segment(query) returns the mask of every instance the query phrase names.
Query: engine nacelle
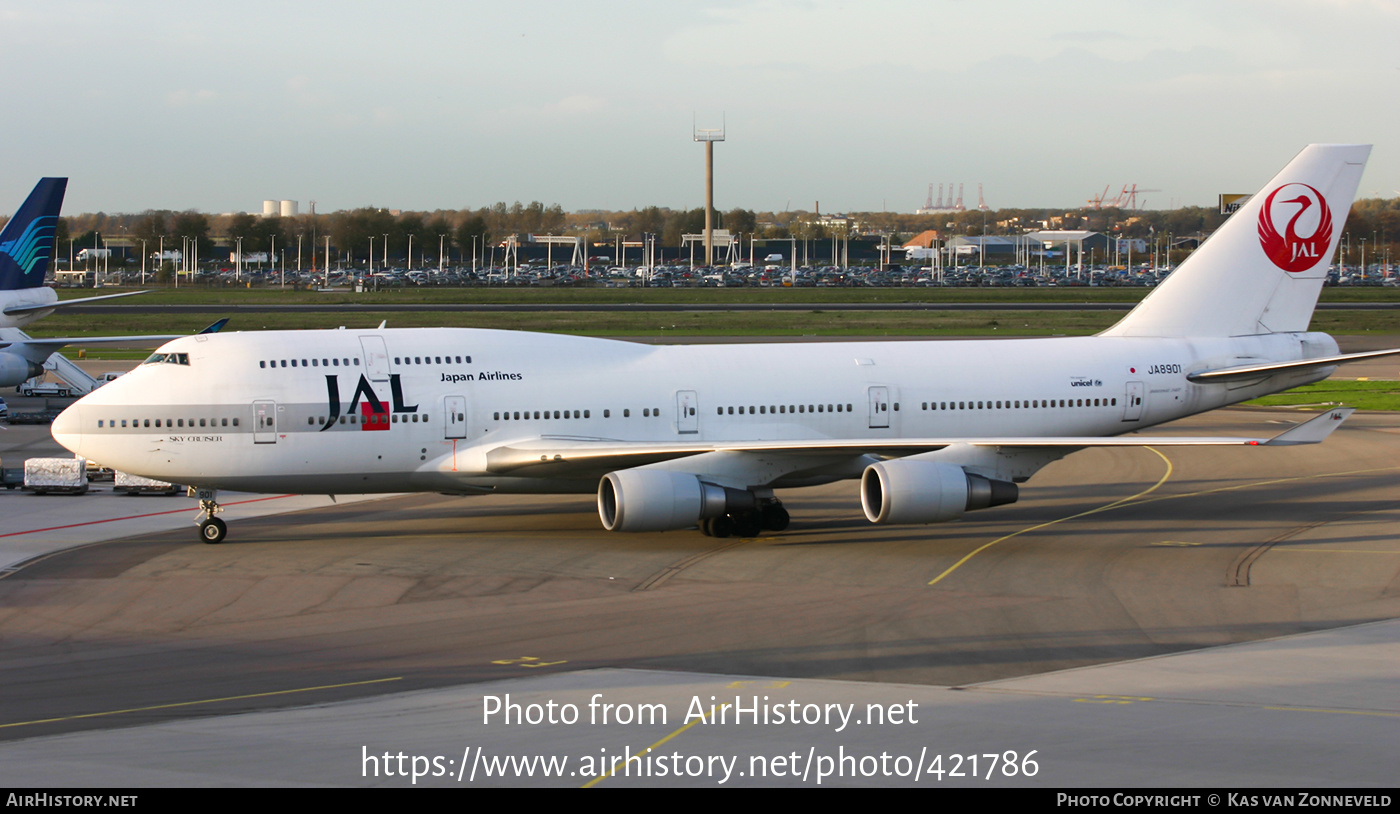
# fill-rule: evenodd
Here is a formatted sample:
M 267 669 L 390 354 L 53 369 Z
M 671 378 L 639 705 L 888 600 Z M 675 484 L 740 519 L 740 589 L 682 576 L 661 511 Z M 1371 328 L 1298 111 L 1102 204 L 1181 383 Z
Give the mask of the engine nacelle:
M 0 351 L 0 387 L 9 387 L 16 386 L 29 379 L 43 373 L 42 365 L 34 363 L 16 354 Z
M 892 460 L 871 465 L 864 471 L 861 482 L 861 500 L 866 517 L 873 523 L 906 524 L 944 522 L 958 519 L 964 512 L 1012 503 L 1018 499 L 1018 487 L 1013 483 L 994 480 L 966 473 L 960 466 L 943 462 L 915 460 Z
M 609 473 L 601 479 L 598 492 L 598 512 L 603 525 L 609 531 L 643 532 L 689 528 L 702 520 L 735 512 L 755 509 L 756 501 L 752 492 L 729 488 L 701 481 L 696 475 L 656 469 L 630 469 Z

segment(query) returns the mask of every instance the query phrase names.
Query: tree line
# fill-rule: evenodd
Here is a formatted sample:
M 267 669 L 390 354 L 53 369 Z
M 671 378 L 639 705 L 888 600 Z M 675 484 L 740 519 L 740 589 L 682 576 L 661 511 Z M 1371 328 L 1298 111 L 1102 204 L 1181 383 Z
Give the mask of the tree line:
M 382 257 L 387 243 L 389 258 L 406 258 L 411 239 L 414 257 L 436 258 L 440 244 L 451 258 L 481 257 L 510 235 L 575 235 L 598 247 L 612 246 L 618 240 L 636 241 L 650 235 L 663 247 L 681 247 L 683 235 L 703 232 L 704 210 L 650 206 L 628 211 L 587 210 L 569 213 L 559 206 L 500 202 L 483 208 L 425 212 L 366 207 L 323 214 L 264 218 L 254 214 L 209 215 L 193 211 L 152 210 L 137 214 L 92 213 L 63 217 L 59 225 L 59 255 L 66 256 L 70 240 L 74 251 L 114 240 L 154 253 L 163 241 L 166 250 L 180 249 L 185 240 L 198 241 L 203 257 L 215 244 L 231 248 L 240 238 L 244 252 L 294 251 L 299 241 L 304 252 L 323 251 L 328 237 L 335 252 L 356 257 Z M 1038 229 L 1082 229 L 1123 237 L 1209 235 L 1225 218 L 1214 207 L 1184 207 L 1168 210 L 1006 208 L 986 211 L 943 212 L 923 215 L 885 212 L 847 213 L 845 224 L 824 225 L 809 211 L 761 212 L 739 208 L 715 212 L 715 227 L 758 239 L 801 240 L 883 234 L 897 245 L 929 229 L 945 238 L 956 235 L 1010 235 Z M 1351 248 L 1366 242 L 1369 257 L 1377 257 L 1375 247 L 1392 248 L 1400 238 L 1400 198 L 1357 200 L 1344 226 Z

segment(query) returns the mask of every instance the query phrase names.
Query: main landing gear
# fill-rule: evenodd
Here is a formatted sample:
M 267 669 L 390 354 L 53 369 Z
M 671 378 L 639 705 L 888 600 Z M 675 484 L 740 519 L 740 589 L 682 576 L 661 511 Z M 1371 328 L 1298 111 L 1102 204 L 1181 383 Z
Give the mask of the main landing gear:
M 227 533 L 226 523 L 215 516 L 223 510 L 216 501 L 217 489 L 200 489 L 191 489 L 192 495 L 199 500 L 200 512 L 196 519 L 200 540 L 207 544 L 218 544 L 224 541 Z
M 783 531 L 789 526 L 790 515 L 777 499 L 761 502 L 755 509 L 702 520 L 699 527 L 701 532 L 707 536 L 719 538 L 736 537 L 754 537 L 765 531 Z

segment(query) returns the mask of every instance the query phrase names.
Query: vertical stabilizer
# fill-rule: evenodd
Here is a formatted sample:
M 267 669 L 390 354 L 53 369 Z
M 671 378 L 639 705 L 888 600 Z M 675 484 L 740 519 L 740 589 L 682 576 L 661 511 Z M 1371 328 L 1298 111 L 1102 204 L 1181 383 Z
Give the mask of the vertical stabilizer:
M 66 188 L 67 178 L 43 178 L 0 233 L 0 291 L 42 287 L 49 263 L 54 251 L 55 235 L 60 210 Z
M 1217 337 L 1306 331 L 1371 148 L 1367 145 L 1318 145 L 1309 145 L 1229 219 L 1169 277 L 1123 319 L 1102 336 Z

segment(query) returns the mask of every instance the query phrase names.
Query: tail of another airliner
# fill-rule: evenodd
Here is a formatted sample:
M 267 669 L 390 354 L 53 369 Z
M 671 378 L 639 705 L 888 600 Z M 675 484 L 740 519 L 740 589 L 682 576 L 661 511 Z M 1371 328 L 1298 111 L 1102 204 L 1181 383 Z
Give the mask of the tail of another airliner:
M 0 233 L 0 291 L 42 287 L 54 249 L 55 235 L 59 214 L 66 188 L 67 178 L 42 178 L 26 200 Z
M 1371 149 L 1369 145 L 1314 145 L 1309 145 L 1229 219 L 1169 277 L 1122 320 L 1101 334 L 1106 336 L 1217 337 L 1306 331 Z

